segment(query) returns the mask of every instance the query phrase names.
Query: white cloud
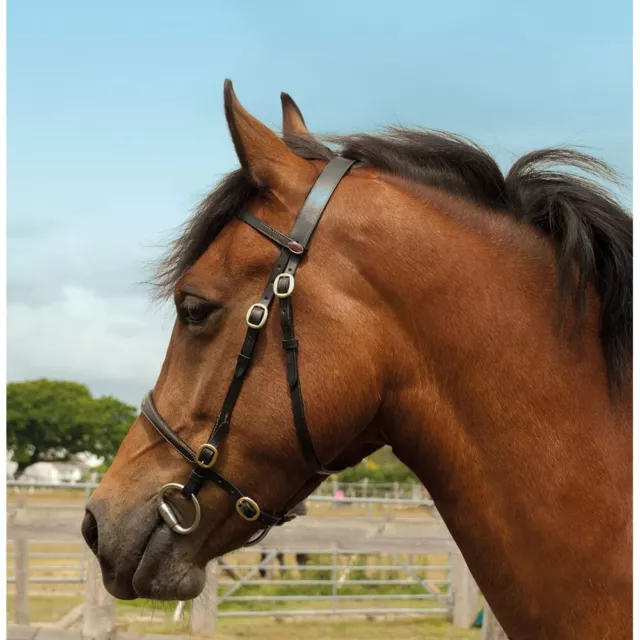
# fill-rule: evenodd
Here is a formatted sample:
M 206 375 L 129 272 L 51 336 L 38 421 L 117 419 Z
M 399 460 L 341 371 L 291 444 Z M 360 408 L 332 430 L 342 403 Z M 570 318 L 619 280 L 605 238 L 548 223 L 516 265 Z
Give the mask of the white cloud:
M 137 238 L 111 236 L 104 233 L 95 237 L 87 231 L 75 230 L 69 231 L 42 232 L 41 236 L 12 238 L 8 248 L 7 298 L 10 304 L 23 302 L 35 307 L 46 306 L 63 299 L 62 291 L 65 286 L 91 290 L 106 299 L 132 295 L 141 296 L 145 294 L 144 288 L 137 284 L 150 278 L 152 274 L 151 261 L 158 258 L 159 249 L 143 248 Z
M 167 306 L 156 308 L 143 296 L 111 296 L 103 299 L 90 289 L 66 286 L 62 288 L 62 296 L 58 299 L 34 307 L 24 302 L 10 302 L 7 308 L 8 380 L 20 380 L 44 377 L 79 381 L 88 384 L 95 393 L 111 393 L 126 401 L 137 403 L 141 391 L 152 387 L 159 373 L 173 322 L 173 311 Z

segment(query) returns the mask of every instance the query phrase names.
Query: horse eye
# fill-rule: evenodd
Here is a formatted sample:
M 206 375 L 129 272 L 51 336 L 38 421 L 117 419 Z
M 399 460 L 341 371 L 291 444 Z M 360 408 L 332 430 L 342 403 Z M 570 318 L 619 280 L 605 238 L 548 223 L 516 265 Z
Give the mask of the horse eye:
M 210 310 L 203 306 L 199 308 L 185 309 L 183 312 L 183 318 L 187 323 L 192 324 L 198 324 L 203 322 L 210 314 Z
M 186 297 L 178 307 L 178 314 L 180 319 L 185 323 L 191 325 L 196 325 L 203 324 L 217 308 L 216 306 L 205 303 L 201 300 Z

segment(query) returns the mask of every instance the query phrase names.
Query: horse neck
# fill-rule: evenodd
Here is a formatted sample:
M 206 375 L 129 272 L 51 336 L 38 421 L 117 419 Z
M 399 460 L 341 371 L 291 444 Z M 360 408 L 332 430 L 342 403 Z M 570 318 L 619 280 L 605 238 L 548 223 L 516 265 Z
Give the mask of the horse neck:
M 516 637 L 597 637 L 600 608 L 621 612 L 619 637 L 625 637 L 627 619 L 620 607 L 630 607 L 631 427 L 631 390 L 626 388 L 618 405 L 611 404 L 599 335 L 599 302 L 592 292 L 584 330 L 574 342 L 559 338 L 555 321 L 559 307 L 553 249 L 545 239 L 497 214 L 479 211 L 470 205 L 454 214 L 442 212 L 447 198 L 434 193 L 430 199 L 443 205 L 437 208 L 416 201 L 394 211 L 392 227 L 380 239 L 384 255 L 395 255 L 394 269 L 368 264 L 363 268 L 393 309 L 395 334 L 388 337 L 393 350 L 385 408 L 387 421 L 386 434 L 395 453 L 424 482 L 487 599 L 509 633 Z M 589 635 L 579 635 L 581 611 L 589 622 Z

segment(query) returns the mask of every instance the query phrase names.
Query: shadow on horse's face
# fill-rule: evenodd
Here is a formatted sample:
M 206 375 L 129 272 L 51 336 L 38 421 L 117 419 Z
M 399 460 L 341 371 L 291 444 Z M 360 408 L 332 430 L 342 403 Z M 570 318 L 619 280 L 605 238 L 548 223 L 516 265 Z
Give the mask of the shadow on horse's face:
M 238 103 L 229 84 L 225 88 L 225 107 L 232 135 L 246 177 L 263 188 L 243 206 L 254 215 L 248 224 L 233 216 L 178 278 L 173 290 L 177 316 L 161 373 L 152 393 L 88 505 L 82 533 L 100 560 L 106 588 L 118 598 L 193 599 L 203 588 L 206 562 L 244 545 L 260 531 L 289 520 L 289 511 L 326 477 L 317 472 L 356 462 L 382 444 L 375 425 L 382 395 L 384 324 L 377 316 L 372 290 L 344 247 L 351 232 L 345 219 L 359 196 L 350 178 L 333 177 L 340 186 L 295 277 L 295 295 L 286 297 L 294 282 L 285 280 L 267 312 L 259 307 L 247 314 L 265 286 L 272 287 L 274 261 L 295 261 L 298 247 L 282 248 L 292 239 L 271 238 L 272 229 L 255 229 L 257 219 L 286 234 L 291 227 L 322 167 L 294 155 L 276 135 L 250 116 Z M 167 483 L 178 483 L 183 495 L 168 489 L 159 503 L 158 492 Z M 295 119 L 294 104 L 283 102 L 286 117 Z M 321 181 L 314 195 L 328 203 Z M 364 251 L 354 233 L 352 254 Z M 314 215 L 306 207 L 299 217 Z M 295 308 L 295 338 L 291 314 Z

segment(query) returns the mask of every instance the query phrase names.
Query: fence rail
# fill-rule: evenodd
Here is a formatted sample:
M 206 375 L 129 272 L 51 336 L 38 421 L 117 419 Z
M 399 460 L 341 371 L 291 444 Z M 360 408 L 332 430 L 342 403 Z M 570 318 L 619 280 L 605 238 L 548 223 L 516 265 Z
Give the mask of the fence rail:
M 333 476 L 331 479 L 319 486 L 309 498 L 324 501 L 342 500 L 356 502 L 370 501 L 375 499 L 392 500 L 404 500 L 411 501 L 411 504 L 418 503 L 433 504 L 423 486 L 416 483 L 390 483 L 370 482 L 366 479 L 356 482 L 341 482 Z M 88 495 L 97 487 L 99 483 L 89 482 L 54 482 L 7 479 L 7 487 L 22 489 L 38 488 L 43 489 L 59 489 L 82 490 Z
M 335 490 L 330 496 L 316 492 L 305 498 L 308 515 L 353 515 L 368 520 L 375 520 L 392 518 L 400 523 L 405 517 L 413 522 L 421 519 L 440 518 L 432 499 L 417 485 L 404 486 L 393 492 L 386 491 L 378 494 L 363 492 L 361 483 L 350 483 L 358 485 L 359 496 L 355 491 Z M 29 509 L 40 511 L 80 511 L 97 485 L 89 482 L 67 483 L 8 481 L 7 486 L 10 493 L 7 506 L 9 513 L 24 506 L 26 501 Z M 60 499 L 48 503 L 42 498 L 41 492 L 45 495 L 61 493 Z
M 309 564 L 281 564 L 275 560 L 282 554 L 294 559 L 296 550 L 268 549 L 260 553 L 247 549 L 233 553 L 233 563 L 220 559 L 209 564 L 207 584 L 202 595 L 190 603 L 179 603 L 173 619 L 178 621 L 186 605 L 191 607 L 190 629 L 192 633 L 215 630 L 216 621 L 223 618 L 351 616 L 410 615 L 450 617 L 456 626 L 469 628 L 480 608 L 479 592 L 460 554 L 451 552 L 421 556 L 410 554 L 373 554 L 368 551 L 319 548 L 308 553 Z M 99 566 L 93 555 L 70 552 L 68 556 L 84 560 L 76 577 L 54 576 L 38 577 L 29 573 L 44 569 L 32 560 L 63 557 L 62 553 L 29 553 L 27 540 L 15 540 L 9 557 L 13 564 L 8 582 L 15 586 L 17 624 L 29 624 L 29 584 L 84 584 L 85 600 L 80 610 L 75 609 L 62 617 L 71 623 L 84 616 L 83 638 L 104 637 L 105 631 L 116 629 L 116 605 L 102 585 Z M 485 619 L 490 621 L 493 634 L 498 634 L 500 629 L 490 611 L 485 611 Z M 485 640 L 492 640 L 501 636 L 484 634 Z M 440 555 L 440 562 L 434 562 L 434 555 Z
M 479 592 L 460 554 L 450 552 L 450 546 L 438 554 L 440 539 L 427 539 L 425 548 L 435 549 L 428 554 L 383 552 L 375 548 L 346 550 L 327 547 L 305 551 L 307 563 L 282 565 L 278 560 L 281 553 L 293 559 L 300 550 L 277 549 L 243 550 L 211 563 L 208 572 L 208 584 L 201 596 L 189 604 L 179 603 L 175 614 L 190 606 L 191 610 L 190 624 L 192 633 L 214 629 L 217 618 L 374 615 L 450 615 L 455 625 L 469 628 L 479 610 Z M 72 547 L 73 542 L 57 541 L 50 551 L 44 542 L 38 539 L 39 548 L 30 553 L 28 540 L 16 539 L 7 553 L 8 566 L 7 579 L 15 598 L 15 621 L 19 624 L 29 624 L 29 585 L 46 590 L 53 598 L 56 584 L 84 593 L 85 600 L 80 614 L 68 613 L 63 618 L 72 620 L 84 615 L 84 636 L 89 639 L 103 635 L 106 629 L 115 629 L 116 608 L 113 600 L 103 588 L 98 563 L 80 544 L 60 552 L 60 546 Z M 366 495 L 346 497 L 311 495 L 307 502 L 322 504 L 384 505 L 433 508 L 433 500 L 415 496 L 395 498 Z M 96 485 L 92 483 L 60 484 L 10 482 L 7 487 L 20 491 L 24 488 L 45 489 L 76 489 L 88 497 Z M 13 505 L 17 510 L 39 508 L 20 497 Z M 491 612 L 486 609 L 484 618 L 496 626 Z

